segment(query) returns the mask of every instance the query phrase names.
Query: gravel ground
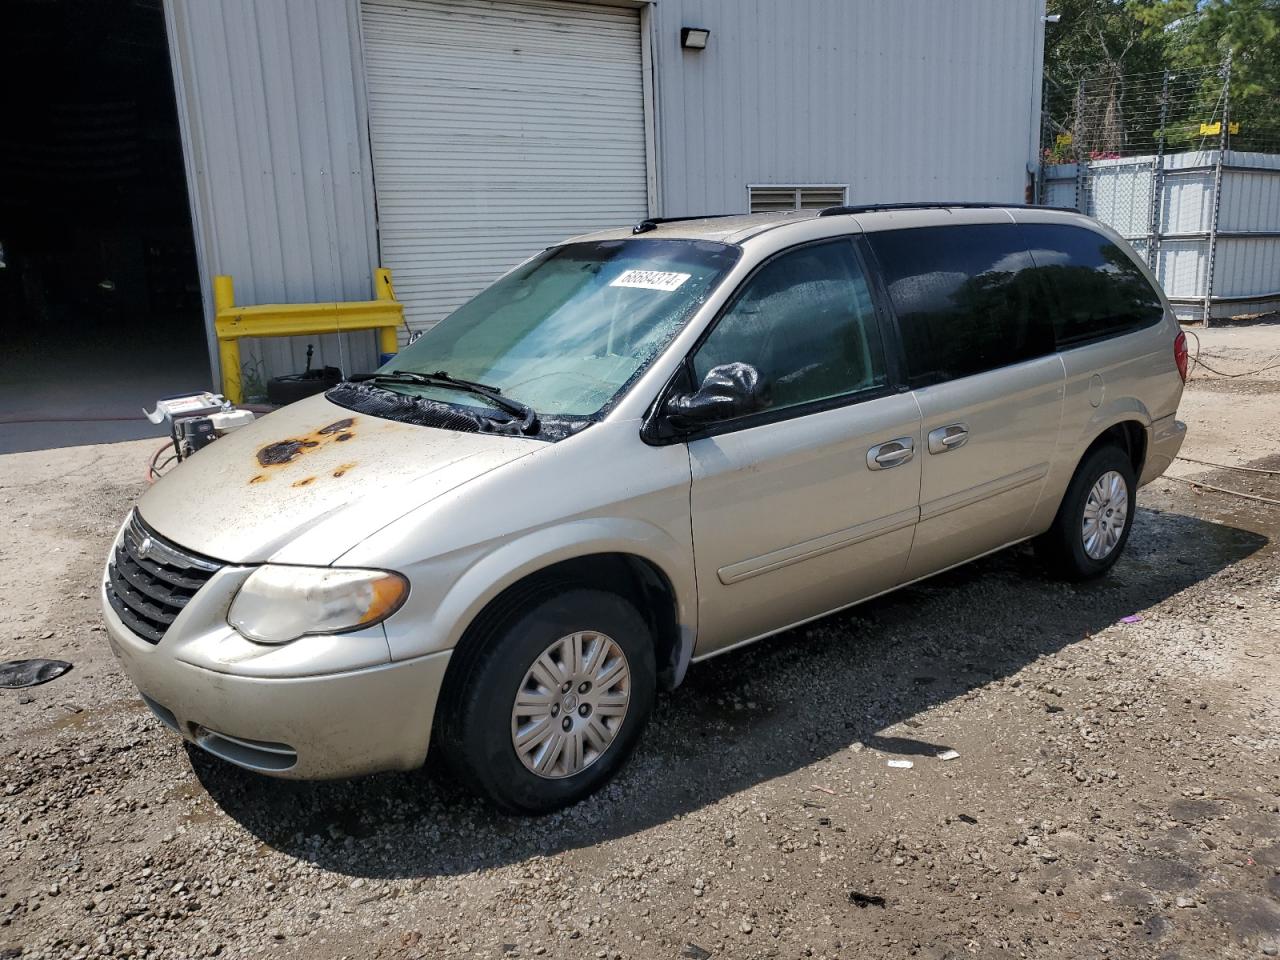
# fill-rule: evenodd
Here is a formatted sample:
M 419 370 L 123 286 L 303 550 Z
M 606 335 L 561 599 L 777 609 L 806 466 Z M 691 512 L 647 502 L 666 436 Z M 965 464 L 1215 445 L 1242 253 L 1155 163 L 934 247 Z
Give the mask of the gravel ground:
M 1127 555 L 1104 581 L 1076 587 L 1047 580 L 1026 549 L 1016 548 L 803 629 L 694 667 L 684 687 L 664 698 L 632 764 L 603 795 L 537 821 L 498 815 L 430 770 L 327 785 L 264 780 L 186 750 L 145 711 L 106 649 L 95 598 L 99 568 L 116 525 L 139 492 L 150 441 L 0 456 L 0 659 L 41 654 L 75 661 L 73 672 L 44 686 L 0 693 L 0 957 L 503 958 L 1102 957 L 1220 958 L 1276 956 L 1280 937 L 1280 509 L 1163 480 L 1145 489 Z M 1198 372 L 1184 402 L 1189 455 L 1280 470 L 1280 369 L 1227 381 Z M 1243 370 L 1280 351 L 1280 326 L 1202 331 L 1214 367 Z M 1181 462 L 1173 473 L 1280 500 L 1280 476 L 1234 473 Z

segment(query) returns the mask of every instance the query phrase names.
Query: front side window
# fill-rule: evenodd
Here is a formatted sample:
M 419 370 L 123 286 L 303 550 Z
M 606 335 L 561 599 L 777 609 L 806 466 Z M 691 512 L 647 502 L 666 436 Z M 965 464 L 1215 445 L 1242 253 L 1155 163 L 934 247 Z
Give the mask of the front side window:
M 695 240 L 633 238 L 568 244 L 551 249 L 507 274 L 408 346 L 385 366 L 383 373 L 447 374 L 451 378 L 476 382 L 532 409 L 540 419 L 592 417 L 614 398 L 669 342 L 739 258 L 739 247 Z M 417 398 L 490 411 L 494 408 L 484 397 L 438 384 L 393 382 L 390 377 L 372 381 L 380 387 Z
M 867 237 L 882 268 L 901 331 L 909 384 L 916 388 L 969 376 L 1051 353 L 1054 348 L 1051 326 L 1039 281 L 1018 229 L 1011 223 L 918 228 L 873 233 Z
M 846 395 L 886 383 L 881 337 L 867 281 L 847 238 L 788 251 L 767 263 L 746 282 L 735 300 L 693 356 L 694 375 L 699 383 L 714 366 L 736 362 L 748 363 L 758 369 L 772 408 L 783 408 Z
M 1087 228 L 1057 224 L 1034 223 L 1020 225 L 1024 240 L 1052 298 L 1055 334 L 1059 346 L 1069 346 L 1130 332 L 1152 325 L 1163 317 L 1163 306 L 1158 295 L 1130 255 L 1106 237 Z

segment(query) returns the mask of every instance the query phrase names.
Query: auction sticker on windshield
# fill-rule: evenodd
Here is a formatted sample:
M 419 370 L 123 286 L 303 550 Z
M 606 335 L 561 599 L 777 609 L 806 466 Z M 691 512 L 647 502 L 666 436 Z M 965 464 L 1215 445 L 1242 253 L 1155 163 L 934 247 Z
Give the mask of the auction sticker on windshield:
M 623 273 L 611 282 L 609 286 L 655 290 L 669 292 L 676 290 L 690 278 L 691 274 L 686 273 L 657 271 L 633 269 Z

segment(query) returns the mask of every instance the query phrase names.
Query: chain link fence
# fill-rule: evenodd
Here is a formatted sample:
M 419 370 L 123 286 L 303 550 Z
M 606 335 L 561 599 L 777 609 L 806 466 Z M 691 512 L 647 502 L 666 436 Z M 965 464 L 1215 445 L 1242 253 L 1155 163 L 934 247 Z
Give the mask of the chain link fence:
M 1182 319 L 1209 323 L 1212 318 L 1280 310 L 1280 138 L 1231 117 L 1229 60 L 1219 67 L 1145 74 L 1110 74 L 1081 79 L 1073 91 L 1047 84 L 1043 112 L 1042 163 L 1038 202 L 1077 209 L 1110 225 L 1150 264 Z

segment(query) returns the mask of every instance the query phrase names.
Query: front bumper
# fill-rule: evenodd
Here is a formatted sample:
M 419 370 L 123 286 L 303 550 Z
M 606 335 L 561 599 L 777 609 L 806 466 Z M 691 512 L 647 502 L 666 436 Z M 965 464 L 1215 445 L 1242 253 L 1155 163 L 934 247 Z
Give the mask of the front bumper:
M 1175 415 L 1169 415 L 1153 422 L 1149 428 L 1147 456 L 1138 483 L 1141 486 L 1151 482 L 1160 476 L 1169 468 L 1181 449 L 1187 432 L 1186 424 L 1177 420 Z
M 150 708 L 165 725 L 191 743 L 238 766 L 271 775 L 297 779 L 328 779 L 419 767 L 425 760 L 436 702 L 451 652 L 312 676 L 249 676 L 193 664 L 175 655 L 185 649 L 180 634 L 183 616 L 157 645 L 132 634 L 102 596 L 105 630 L 114 653 Z

